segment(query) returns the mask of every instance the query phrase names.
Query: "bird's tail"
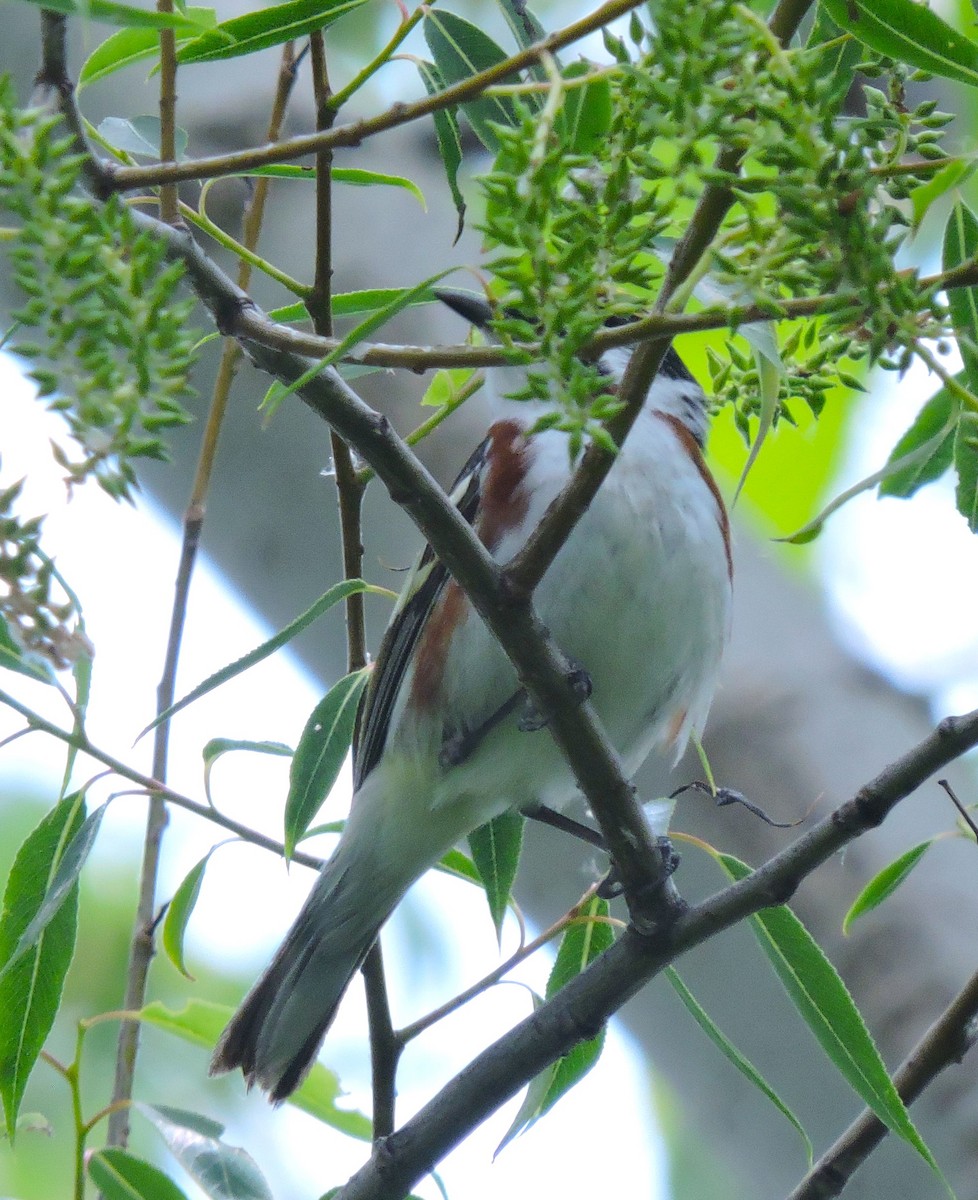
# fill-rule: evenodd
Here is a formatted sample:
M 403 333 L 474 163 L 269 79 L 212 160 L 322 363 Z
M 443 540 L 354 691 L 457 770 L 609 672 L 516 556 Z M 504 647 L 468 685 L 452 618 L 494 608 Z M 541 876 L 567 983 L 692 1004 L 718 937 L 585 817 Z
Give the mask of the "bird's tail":
M 400 895 L 386 896 L 383 888 L 356 887 L 341 847 L 324 869 L 306 903 L 276 955 L 224 1030 L 211 1061 L 210 1074 L 218 1074 L 241 1067 L 249 1087 L 257 1083 L 274 1103 L 283 1100 L 297 1087 L 311 1067 L 346 989 Z

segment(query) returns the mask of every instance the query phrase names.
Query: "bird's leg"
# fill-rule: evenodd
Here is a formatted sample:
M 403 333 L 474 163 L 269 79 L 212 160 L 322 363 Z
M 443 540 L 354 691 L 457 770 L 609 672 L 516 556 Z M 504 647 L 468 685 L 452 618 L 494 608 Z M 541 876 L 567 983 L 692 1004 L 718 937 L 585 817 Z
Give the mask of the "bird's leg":
M 675 849 L 671 839 L 666 836 L 656 837 L 656 843 L 662 857 L 666 879 L 677 870 L 682 858 Z M 598 887 L 597 893 L 600 898 L 608 900 L 613 899 L 621 895 L 624 889 L 616 866 L 613 862 L 609 871 Z
M 542 804 L 522 810 L 524 816 L 569 834 L 600 850 L 607 852 L 607 847 L 601 832 Z
M 521 706 L 525 698 L 525 692 L 521 689 L 515 692 L 487 718 L 476 727 L 446 738 L 443 742 L 439 757 L 440 764 L 444 767 L 456 766 L 467 760 L 476 750 L 488 734 L 506 718 Z
M 592 680 L 586 668 L 568 659 L 568 668 L 565 674 L 566 681 L 575 700 L 580 704 L 589 699 L 592 693 Z M 519 720 L 518 726 L 521 732 L 535 732 L 546 727 L 549 722 L 549 717 L 541 712 L 524 691 L 524 708 Z
M 524 689 L 519 688 L 487 718 L 476 727 L 445 738 L 439 756 L 440 764 L 444 767 L 456 766 L 467 760 L 481 744 L 487 735 L 511 714 L 519 710 L 518 728 L 522 732 L 532 732 L 545 728 L 549 721 L 535 706 Z M 590 677 L 584 668 L 572 664 L 565 675 L 572 693 L 579 703 L 589 698 L 593 689 Z

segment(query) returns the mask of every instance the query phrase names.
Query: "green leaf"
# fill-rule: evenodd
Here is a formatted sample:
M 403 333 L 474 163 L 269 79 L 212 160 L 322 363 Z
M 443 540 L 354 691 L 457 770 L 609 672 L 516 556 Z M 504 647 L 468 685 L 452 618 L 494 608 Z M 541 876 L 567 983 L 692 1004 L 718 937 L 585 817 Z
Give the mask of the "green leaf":
M 106 1200 L 186 1200 L 186 1195 L 173 1181 L 156 1167 L 118 1148 L 108 1148 L 98 1152 L 89 1160 L 87 1168 L 90 1177 Z
M 845 915 L 842 927 L 844 933 L 848 934 L 851 924 L 859 917 L 877 907 L 895 891 L 910 874 L 933 843 L 934 839 L 930 839 L 913 847 L 884 868 L 871 880 L 863 888 Z
M 234 1011 L 230 1006 L 195 1000 L 189 1002 L 179 1011 L 170 1009 L 159 1002 L 153 1002 L 134 1015 L 134 1019 L 151 1025 L 192 1044 L 212 1051 Z M 370 1141 L 372 1129 L 370 1121 L 360 1112 L 336 1108 L 336 1100 L 343 1095 L 337 1076 L 320 1063 L 316 1063 L 299 1088 L 288 1097 L 285 1102 L 308 1113 L 326 1124 L 361 1140 Z
M 58 1009 L 64 981 L 74 951 L 77 919 L 77 883 L 48 922 L 36 944 L 0 979 L 0 1089 L 8 1136 L 13 1137 L 25 1085 L 51 1028 Z M 66 798 L 47 814 L 19 849 L 6 884 L 0 923 L 0 966 L 5 966 L 45 900 L 66 849 L 85 821 L 84 799 L 77 795 Z
M 817 74 L 822 81 L 832 81 L 827 98 L 832 105 L 840 104 L 849 92 L 854 76 L 854 69 L 863 55 L 862 47 L 856 39 L 843 33 L 827 14 L 824 6 L 820 4 L 817 8 L 814 22 L 806 44 L 806 50 L 812 53 L 817 63 Z
M 525 820 L 516 810 L 509 810 L 469 834 L 468 842 L 471 854 L 484 886 L 491 916 L 497 933 L 497 939 L 501 938 L 503 920 L 510 901 L 511 891 L 518 867 L 522 844 Z
M 155 1127 L 176 1159 L 211 1200 L 273 1200 L 271 1190 L 251 1156 L 243 1148 L 231 1146 L 221 1140 L 222 1126 L 201 1115 L 174 1108 L 137 1104 L 137 1108 Z
M 737 499 L 772 427 L 777 413 L 781 379 L 785 374 L 785 368 L 781 358 L 773 325 L 765 323 L 761 325 L 748 327 L 740 331 L 751 346 L 758 375 L 760 398 L 758 427 L 735 490 L 734 503 Z
M 312 712 L 302 733 L 292 761 L 289 790 L 285 807 L 285 854 L 290 858 L 337 779 L 351 743 L 359 701 L 369 676 L 369 667 L 346 675 L 333 686 Z
M 414 182 L 405 177 L 362 169 L 346 168 L 332 168 L 331 177 L 333 182 L 362 187 L 381 186 L 389 186 L 407 190 L 413 194 L 426 210 L 426 205 L 422 191 Z M 246 170 L 233 172 L 227 177 L 264 177 L 299 180 L 314 182 L 316 178 L 316 168 L 283 164 L 273 164 Z
M 194 10 L 188 9 L 186 13 L 164 13 L 106 0 L 27 0 L 27 2 L 48 10 L 75 17 L 128 27 L 141 26 L 157 29 L 162 28 L 189 29 L 196 33 L 208 28 L 214 21 L 199 21 L 189 16 Z
M 285 645 L 320 616 L 349 596 L 363 592 L 376 592 L 383 593 L 384 589 L 376 589 L 363 580 L 343 580 L 332 587 L 308 609 L 278 633 L 248 653 L 210 676 L 185 696 L 168 708 L 140 733 L 140 738 L 159 724 L 217 687 L 227 682 L 263 660 Z
M 338 294 L 333 297 L 332 310 L 334 317 L 344 317 L 377 311 L 403 299 L 407 293 L 414 293 L 407 306 L 416 306 L 437 303 L 437 299 L 432 291 L 419 293 L 413 288 L 389 288 L 385 289 L 370 289 Z
M 954 463 L 958 478 L 956 493 L 956 504 L 959 512 L 965 517 L 972 532 L 978 532 L 978 413 L 966 412 L 961 415 L 958 423 L 954 446 Z
M 225 754 L 238 751 L 257 753 L 273 756 L 291 757 L 295 751 L 283 743 L 272 741 L 255 741 L 243 739 L 213 738 L 206 743 L 202 752 L 204 763 L 204 786 L 208 803 L 213 804 L 210 791 L 211 772 L 217 761 Z
M 206 868 L 214 846 L 191 870 L 181 882 L 168 905 L 162 931 L 162 944 L 165 952 L 177 970 L 189 980 L 195 979 L 186 968 L 184 957 L 184 940 L 187 926 L 197 903 Z
M 161 124 L 159 117 L 146 115 L 127 119 L 112 117 L 105 118 L 98 127 L 98 134 L 115 149 L 135 156 L 146 157 L 156 160 L 160 159 Z M 186 131 L 178 126 L 175 132 L 175 150 L 177 161 L 185 156 L 189 139 Z
M 932 204 L 951 189 L 957 187 L 968 179 L 978 165 L 978 160 L 959 157 L 935 173 L 925 182 L 912 189 L 910 196 L 913 214 L 913 228 L 918 229 Z
M 525 49 L 544 39 L 546 32 L 540 21 L 528 8 L 525 0 L 498 0 L 499 6 L 512 33 L 520 49 Z
M 510 30 L 519 48 L 523 50 L 540 41 L 546 36 L 546 32 L 540 21 L 528 8 L 525 0 L 497 0 Z M 527 68 L 528 75 L 535 80 L 544 81 L 548 77 L 542 63 L 536 62 Z
M 673 967 L 665 968 L 665 975 L 689 1013 L 727 1060 L 773 1104 L 797 1131 L 803 1140 L 809 1165 L 813 1162 L 813 1148 L 809 1138 L 797 1117 L 767 1082 L 754 1066 L 729 1040 L 720 1030 L 691 993 Z
M 890 459 L 883 468 L 860 481 L 841 493 L 822 509 L 818 516 L 791 535 L 773 540 L 796 544 L 805 544 L 815 539 L 821 532 L 825 522 L 830 516 L 855 496 L 875 487 L 890 477 L 899 476 L 923 463 L 931 461 L 933 456 L 939 449 L 947 431 L 954 428 L 953 423 L 945 430 L 941 430 L 930 439 L 919 444 L 902 456 Z
M 605 1032 L 603 1028 L 596 1037 L 580 1043 L 540 1074 L 530 1083 L 527 1093 L 513 1122 L 497 1149 L 497 1154 L 512 1140 L 531 1125 L 548 1110 L 594 1066 L 603 1047 Z M 593 895 L 580 909 L 580 918 L 570 925 L 564 935 L 547 984 L 546 998 L 550 999 L 568 982 L 579 974 L 614 941 L 614 934 L 608 919 L 609 910 L 607 902 Z M 536 996 L 535 1007 L 543 1002 Z
M 947 388 L 943 388 L 926 402 L 907 431 L 902 435 L 887 460 L 888 466 L 912 456 L 920 447 L 926 447 L 927 452 L 909 465 L 893 471 L 881 480 L 878 489 L 879 496 L 910 497 L 921 487 L 939 478 L 951 466 L 960 401 Z
M 439 72 L 448 85 L 454 85 L 510 57 L 479 28 L 460 17 L 448 12 L 429 11 L 424 18 L 424 34 Z M 508 96 L 482 96 L 461 105 L 462 110 L 479 139 L 489 151 L 495 153 L 500 145 L 492 127 L 493 123 L 516 127 L 519 122 L 515 105 Z M 507 77 L 507 82 L 517 78 L 515 73 Z
M 593 960 L 610 947 L 614 940 L 614 932 L 608 920 L 609 912 L 608 902 L 594 895 L 581 910 L 580 919 L 572 924 L 564 935 L 546 988 L 546 998 L 550 999 L 573 978 L 580 974 Z M 595 1038 L 581 1042 L 557 1062 L 548 1088 L 541 1102 L 538 1117 L 543 1115 L 593 1067 L 600 1055 L 606 1037 L 603 1028 Z
M 855 1003 L 832 964 L 796 916 L 785 905 L 761 911 L 750 918 L 753 930 L 792 1002 L 827 1055 L 853 1089 L 887 1127 L 911 1145 L 937 1174 L 941 1175 L 932 1154 L 917 1131 L 888 1074 L 884 1064 Z M 739 881 L 752 873 L 749 867 L 732 856 L 721 854 L 716 857 L 731 878 Z
M 392 302 L 369 317 L 344 336 L 337 346 L 287 386 L 276 380 L 266 394 L 260 407 L 271 415 L 288 396 L 299 391 L 325 369 L 338 361 L 360 342 L 364 340 L 398 313 L 408 307 L 430 291 L 432 285 L 451 273 L 456 268 L 447 268 L 401 293 L 397 300 Z
M 439 151 L 450 192 L 457 212 L 458 220 L 454 241 L 457 242 L 463 230 L 466 205 L 458 183 L 458 173 L 462 160 L 461 138 L 456 108 L 446 108 L 435 112 L 433 118 Z M 434 64 L 422 59 L 414 59 L 428 95 L 433 95 L 445 89 L 445 80 Z
M 978 395 L 978 287 L 949 288 L 947 294 L 952 323 L 963 361 L 967 387 L 973 394 Z M 949 271 L 965 263 L 974 261 L 978 253 L 978 219 L 961 201 L 953 209 L 945 231 L 942 260 L 944 271 Z
M 103 805 L 87 817 L 60 856 L 40 905 L 20 937 L 14 950 L 3 962 L 0 974 L 1 981 L 28 950 L 34 947 L 75 889 L 82 869 L 96 839 L 107 805 Z M 81 810 L 84 806 L 83 793 L 75 793 L 64 799 Z
M 178 50 L 177 59 L 182 64 L 214 61 L 245 55 L 303 37 L 314 31 L 324 29 L 343 16 L 363 5 L 367 0 L 291 0 L 291 2 L 257 10 L 221 23 L 211 30 Z
M 154 30 L 146 28 L 125 28 L 110 36 L 90 54 L 79 72 L 78 89 L 106 77 L 118 70 L 143 60 L 157 58 L 159 54 L 159 38 Z M 185 16 L 200 28 L 183 27 L 176 32 L 176 41 L 178 46 L 199 35 L 201 28 L 213 27 L 216 22 L 214 9 L 188 7 L 184 11 Z
M 55 680 L 50 664 L 34 655 L 28 656 L 12 636 L 6 621 L 0 614 L 0 666 L 26 676 L 37 681 L 53 685 Z
M 610 127 L 612 115 L 611 86 L 608 79 L 600 78 L 582 86 L 567 89 L 556 125 L 557 131 L 571 153 L 585 155 L 593 153 L 606 136 Z M 587 63 L 579 62 L 570 65 L 563 73 L 565 79 L 575 79 L 588 74 L 592 68 Z
M 420 306 L 439 302 L 432 291 L 418 293 L 417 288 L 384 288 L 363 290 L 337 294 L 332 297 L 332 312 L 334 317 L 345 317 L 374 312 L 403 300 L 410 292 L 410 297 L 402 307 Z M 302 301 L 272 310 L 267 313 L 271 319 L 281 322 L 310 322 L 310 317 L 306 305 Z
M 978 46 L 953 28 L 930 8 L 917 0 L 821 0 L 830 16 L 841 28 L 878 53 L 906 63 L 920 70 L 973 86 L 978 86 Z

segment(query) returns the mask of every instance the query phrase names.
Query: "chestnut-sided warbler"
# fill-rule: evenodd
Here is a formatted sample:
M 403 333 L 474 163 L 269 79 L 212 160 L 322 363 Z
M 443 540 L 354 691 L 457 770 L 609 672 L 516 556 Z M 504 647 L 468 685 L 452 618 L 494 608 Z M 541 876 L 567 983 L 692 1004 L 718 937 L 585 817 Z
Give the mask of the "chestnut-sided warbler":
M 546 729 L 511 701 L 520 688 L 513 668 L 457 584 L 427 549 L 399 602 L 376 661 L 357 729 L 352 810 L 338 844 L 278 952 L 228 1025 L 213 1056 L 212 1074 L 241 1067 L 249 1084 L 258 1083 L 277 1102 L 292 1093 L 312 1064 L 342 996 L 386 920 L 412 883 L 466 835 L 508 809 L 563 808 L 577 793 L 574 778 Z M 567 658 L 588 673 L 593 710 L 631 775 L 654 747 L 677 761 L 693 728 L 701 728 L 710 706 L 729 623 L 732 572 L 727 512 L 702 456 L 707 424 L 706 396 L 675 352 L 670 350 L 648 392 L 645 405 L 598 493 L 535 591 L 536 609 Z M 488 372 L 496 418 L 455 484 L 453 500 L 497 560 L 504 563 L 518 551 L 571 476 L 567 436 L 553 429 L 526 436 L 543 407 L 504 398 L 521 388 L 520 367 L 504 367 Z M 443 290 L 441 298 L 475 325 L 486 328 L 493 313 L 484 298 Z M 628 364 L 630 350 L 612 350 L 597 363 L 613 394 Z

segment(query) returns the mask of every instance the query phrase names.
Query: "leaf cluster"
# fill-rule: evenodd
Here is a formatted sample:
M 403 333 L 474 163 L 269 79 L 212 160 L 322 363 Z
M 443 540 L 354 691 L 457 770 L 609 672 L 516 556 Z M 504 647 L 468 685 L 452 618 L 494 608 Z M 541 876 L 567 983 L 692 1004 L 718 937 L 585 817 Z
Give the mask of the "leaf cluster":
M 63 592 L 53 561 L 42 552 L 40 545 L 41 518 L 22 519 L 14 510 L 23 485 L 19 482 L 0 492 L 0 662 L 31 674 L 30 660 L 39 657 L 58 669 L 64 668 L 84 654 L 91 654 L 91 648 L 84 634 L 74 596 Z
M 15 324 L 28 333 L 10 347 L 33 364 L 30 373 L 50 408 L 61 413 L 81 456 L 55 446 L 55 455 L 72 485 L 93 477 L 113 498 L 129 498 L 136 483 L 134 459 L 167 457 L 162 431 L 190 420 L 181 402 L 191 391 L 189 383 L 195 337 L 187 322 L 194 302 L 177 296 L 183 266 L 164 263 L 165 249 L 158 239 L 137 230 L 124 204 L 117 199 L 100 206 L 77 193 L 81 163 L 54 117 L 16 107 L 11 83 L 0 80 L 0 206 L 20 221 L 9 253 L 15 282 L 25 300 L 14 314 Z

